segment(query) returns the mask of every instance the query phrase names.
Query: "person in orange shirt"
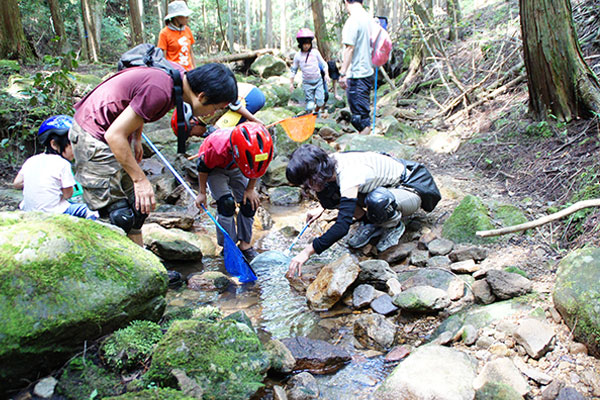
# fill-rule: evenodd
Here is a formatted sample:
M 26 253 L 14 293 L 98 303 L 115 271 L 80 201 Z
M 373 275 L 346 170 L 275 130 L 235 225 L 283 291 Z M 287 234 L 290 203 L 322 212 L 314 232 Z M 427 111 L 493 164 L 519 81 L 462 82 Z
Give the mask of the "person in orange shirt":
M 158 47 L 162 49 L 167 60 L 177 63 L 187 70 L 190 70 L 196 67 L 192 46 L 195 41 L 191 30 L 188 25 L 189 16 L 193 13 L 184 1 L 179 0 L 168 3 L 168 13 L 164 20 L 166 25 L 159 34 Z

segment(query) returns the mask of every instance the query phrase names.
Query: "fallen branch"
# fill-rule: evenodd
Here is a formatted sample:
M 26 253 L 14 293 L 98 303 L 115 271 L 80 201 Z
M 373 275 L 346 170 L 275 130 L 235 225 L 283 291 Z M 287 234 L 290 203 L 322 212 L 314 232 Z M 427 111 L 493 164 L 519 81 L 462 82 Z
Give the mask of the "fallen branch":
M 530 222 L 494 230 L 481 231 L 477 231 L 476 235 L 480 237 L 484 237 L 497 236 L 529 229 L 534 228 L 559 219 L 574 213 L 582 209 L 592 207 L 600 207 L 600 199 L 591 199 L 589 200 L 579 201 L 567 208 L 558 212 L 549 215 Z
M 266 49 L 261 49 L 249 52 L 241 53 L 226 55 L 218 57 L 201 59 L 199 61 L 203 63 L 209 63 L 214 62 L 221 63 L 244 60 L 252 58 L 256 58 L 262 55 L 267 54 L 272 54 L 277 50 L 275 49 L 264 48 Z

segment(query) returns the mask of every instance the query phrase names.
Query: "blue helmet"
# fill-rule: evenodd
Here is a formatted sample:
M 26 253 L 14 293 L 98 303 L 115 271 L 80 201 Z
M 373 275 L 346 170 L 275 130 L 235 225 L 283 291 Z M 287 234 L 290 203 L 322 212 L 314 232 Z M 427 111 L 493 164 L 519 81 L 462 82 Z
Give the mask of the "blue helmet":
M 44 145 L 48 145 L 48 141 L 50 137 L 54 134 L 61 136 L 67 135 L 69 130 L 73 124 L 73 118 L 69 116 L 65 115 L 56 115 L 45 120 L 41 125 L 38 131 L 38 138 L 40 142 Z

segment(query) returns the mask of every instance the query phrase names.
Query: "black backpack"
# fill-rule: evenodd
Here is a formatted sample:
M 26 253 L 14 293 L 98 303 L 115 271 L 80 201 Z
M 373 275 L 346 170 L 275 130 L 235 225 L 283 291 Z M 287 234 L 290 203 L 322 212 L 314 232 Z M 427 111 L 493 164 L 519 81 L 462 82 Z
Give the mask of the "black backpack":
M 428 212 L 432 211 L 441 199 L 441 194 L 432 176 L 426 167 L 421 163 L 409 160 L 397 159 L 399 161 L 406 167 L 402 179 L 402 185 L 413 189 L 418 193 L 421 198 L 421 208 Z
M 175 101 L 178 119 L 177 118 L 178 153 L 185 153 L 185 144 L 188 136 L 188 132 L 185 128 L 183 101 L 182 95 L 183 93 L 182 81 L 180 73 L 164 56 L 162 49 L 147 43 L 143 43 L 123 53 L 118 63 L 118 70 L 120 71 L 127 68 L 141 66 L 153 67 L 162 70 L 170 75 L 173 80 L 173 96 Z

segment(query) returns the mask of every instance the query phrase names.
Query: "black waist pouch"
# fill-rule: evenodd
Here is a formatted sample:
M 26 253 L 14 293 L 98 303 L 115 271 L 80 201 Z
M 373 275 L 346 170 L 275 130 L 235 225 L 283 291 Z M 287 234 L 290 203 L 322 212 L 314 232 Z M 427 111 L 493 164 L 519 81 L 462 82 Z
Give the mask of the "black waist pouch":
M 405 171 L 402 180 L 402 185 L 416 191 L 421 198 L 421 208 L 426 211 L 429 212 L 433 210 L 441 199 L 441 194 L 432 176 L 426 167 L 422 164 L 414 161 L 398 159 L 405 167 Z

